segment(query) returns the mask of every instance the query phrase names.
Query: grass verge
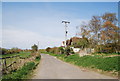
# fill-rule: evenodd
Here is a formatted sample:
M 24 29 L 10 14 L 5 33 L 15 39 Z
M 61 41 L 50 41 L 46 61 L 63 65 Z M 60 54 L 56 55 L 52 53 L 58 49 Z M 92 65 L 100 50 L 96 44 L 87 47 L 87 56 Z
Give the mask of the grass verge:
M 16 81 L 20 81 L 23 80 L 28 79 L 29 76 L 28 76 L 36 67 L 39 63 L 41 56 L 39 55 L 37 56 L 36 57 L 34 61 L 25 63 L 23 67 L 20 68 L 16 71 L 14 71 L 10 74 L 5 75 L 2 77 L 2 81 L 14 81 L 12 80 Z
M 79 57 L 79 55 L 77 54 L 67 56 L 64 54 L 58 54 L 46 53 L 51 55 L 54 56 L 55 56 L 60 59 L 66 62 L 71 63 L 78 66 L 88 68 L 96 70 L 94 71 L 98 70 L 102 72 L 103 73 L 107 72 L 111 74 L 113 75 L 111 76 L 118 76 L 118 72 L 120 72 L 120 68 L 119 63 L 120 63 L 118 59 L 120 59 L 120 56 L 109 57 L 105 57 L 97 55 L 91 56 L 87 56 Z

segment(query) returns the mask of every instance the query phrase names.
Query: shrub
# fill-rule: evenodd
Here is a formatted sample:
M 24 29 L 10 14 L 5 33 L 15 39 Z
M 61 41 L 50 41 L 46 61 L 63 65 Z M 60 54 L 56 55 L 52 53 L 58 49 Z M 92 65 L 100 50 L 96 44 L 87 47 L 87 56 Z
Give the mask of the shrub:
M 0 54 L 4 54 L 2 55 L 7 54 L 9 54 L 20 53 L 21 50 L 17 48 L 6 49 L 4 48 L 0 48 Z
M 60 54 L 64 54 L 64 48 L 63 47 L 59 47 L 60 53 Z
M 67 56 L 71 54 L 70 53 L 74 54 L 73 49 L 69 47 L 66 47 L 65 50 L 65 52 L 64 52 Z
M 35 60 L 38 61 L 41 59 L 41 55 L 37 55 L 39 56 L 36 56 Z
M 119 50 L 119 45 L 112 43 L 107 43 L 109 44 L 101 45 L 97 45 L 95 49 L 96 52 L 107 53 L 119 53 L 120 49 Z

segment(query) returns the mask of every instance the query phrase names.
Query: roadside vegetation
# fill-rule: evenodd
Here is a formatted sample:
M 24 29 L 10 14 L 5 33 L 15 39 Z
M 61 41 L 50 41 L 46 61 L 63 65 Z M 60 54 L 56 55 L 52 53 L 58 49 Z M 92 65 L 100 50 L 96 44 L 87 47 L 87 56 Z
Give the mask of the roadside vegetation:
M 73 37 L 62 42 L 63 46 L 50 48 L 51 47 L 49 47 L 44 50 L 42 48 L 41 52 L 49 54 L 55 56 L 64 61 L 67 62 L 74 64 L 78 66 L 83 67 L 94 69 L 101 71 L 109 72 L 109 73 L 117 76 L 120 71 L 120 64 L 119 66 L 120 61 L 117 59 L 120 59 L 120 44 L 119 40 L 120 36 L 119 29 L 120 29 L 117 24 L 118 24 L 118 20 L 115 13 L 104 13 L 103 15 L 97 16 L 92 16 L 90 21 L 88 22 L 83 22 L 81 25 L 77 26 L 79 30 L 79 31 L 77 34 L 81 37 Z M 77 52 L 76 53 L 73 49 L 75 48 L 79 48 L 79 51 Z
M 13 49 L 8 49 L 2 48 L 0 49 L 5 51 L 1 53 L 4 53 L 0 55 L 0 58 L 2 58 L 1 61 L 3 58 L 3 62 L 4 68 L 1 69 L 5 69 L 5 72 L 6 72 L 7 69 L 7 73 L 5 73 L 2 75 L 2 81 L 6 81 L 7 80 L 12 81 L 14 80 L 19 81 L 17 80 L 21 81 L 22 78 L 22 80 L 29 79 L 30 77 L 30 73 L 32 73 L 32 72 L 36 67 L 39 63 L 41 58 L 41 56 L 38 50 L 38 49 L 37 45 L 33 44 L 35 45 L 31 46 L 32 49 L 31 50 L 25 49 L 27 50 L 23 50 L 16 48 L 15 50 L 15 47 L 13 51 Z M 8 66 L 12 69 L 13 70 L 8 70 Z M 14 61 L 15 63 L 14 65 L 12 64 Z M 18 57 L 14 58 L 16 57 L 14 56 L 20 56 Z M 4 65 L 4 61 L 5 63 L 7 65 Z M 15 70 L 14 67 L 17 67 Z M 17 64 L 18 63 L 20 64 Z
M 2 77 L 2 81 L 6 80 L 4 81 L 8 80 L 11 81 L 16 79 L 18 81 L 18 80 L 21 81 L 21 79 L 24 79 L 22 80 L 27 79 L 30 77 L 28 75 L 34 70 L 39 63 L 41 56 L 39 55 L 37 56 L 36 57 L 34 61 L 25 63 L 24 66 L 23 66 L 17 70 L 12 72 L 11 74 L 6 75 Z
M 2 56 L 2 58 L 6 57 L 19 55 L 19 56 L 23 58 L 27 58 L 31 56 L 31 52 L 22 52 L 18 53 L 10 54 L 0 55 L 0 59 Z
M 105 72 L 109 73 L 114 76 L 118 76 L 118 72 L 120 72 L 119 60 L 117 59 L 120 59 L 120 57 L 119 56 L 109 57 L 105 57 L 108 55 L 95 55 L 95 54 L 83 56 L 81 58 L 78 54 L 74 54 L 67 56 L 65 55 L 67 54 L 55 54 L 46 52 L 46 54 L 49 54 L 53 56 L 57 57 L 57 58 L 69 63 L 82 67 L 93 70 L 97 71 L 96 70 L 100 72 Z

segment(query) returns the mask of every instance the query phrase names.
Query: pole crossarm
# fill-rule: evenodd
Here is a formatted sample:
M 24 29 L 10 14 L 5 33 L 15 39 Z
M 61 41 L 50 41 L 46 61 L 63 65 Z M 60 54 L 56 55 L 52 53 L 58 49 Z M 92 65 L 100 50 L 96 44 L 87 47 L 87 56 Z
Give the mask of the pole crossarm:
M 62 21 L 62 23 L 68 24 L 66 23 L 70 24 L 70 22 L 66 21 Z

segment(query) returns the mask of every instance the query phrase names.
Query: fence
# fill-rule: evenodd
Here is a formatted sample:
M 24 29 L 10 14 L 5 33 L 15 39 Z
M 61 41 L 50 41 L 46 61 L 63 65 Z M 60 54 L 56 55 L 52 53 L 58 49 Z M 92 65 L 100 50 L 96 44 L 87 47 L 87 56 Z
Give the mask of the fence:
M 25 59 L 23 58 L 22 58 L 18 55 L 16 56 L 7 57 L 3 58 L 0 58 L 0 72 L 1 70 L 2 74 L 5 74 L 17 69 L 19 66 L 20 68 L 21 59 Z

